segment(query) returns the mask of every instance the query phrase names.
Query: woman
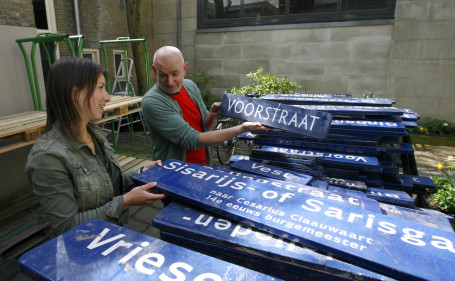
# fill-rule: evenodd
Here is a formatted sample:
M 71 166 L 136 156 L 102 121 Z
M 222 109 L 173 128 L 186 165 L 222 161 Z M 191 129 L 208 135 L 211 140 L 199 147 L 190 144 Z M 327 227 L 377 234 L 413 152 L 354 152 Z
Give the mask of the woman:
M 52 234 L 58 235 L 86 221 L 93 219 L 101 219 L 117 224 L 126 222 L 128 215 L 127 209 L 132 205 L 149 204 L 166 196 L 159 194 L 155 194 L 150 191 L 157 183 L 149 184 L 133 188 L 133 176 L 138 171 L 132 171 L 122 174 L 120 167 L 113 150 L 110 146 L 103 131 L 92 123 L 102 117 L 104 105 L 111 100 L 106 90 L 105 75 L 101 67 L 89 60 L 77 58 L 63 58 L 52 65 L 48 75 L 46 92 L 47 118 L 46 132 L 36 143 L 29 154 L 26 165 L 26 175 L 32 183 L 34 192 L 39 198 L 45 213 L 52 226 Z M 159 160 L 153 162 L 142 170 L 162 164 Z

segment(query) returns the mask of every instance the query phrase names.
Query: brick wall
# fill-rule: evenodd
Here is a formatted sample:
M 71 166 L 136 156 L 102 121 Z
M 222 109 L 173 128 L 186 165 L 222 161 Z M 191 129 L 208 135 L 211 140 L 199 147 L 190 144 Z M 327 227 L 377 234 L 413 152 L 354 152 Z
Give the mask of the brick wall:
M 5 25 L 25 27 L 35 27 L 33 8 L 32 1 L 30 0 L 2 0 L 0 3 L 0 25 Z

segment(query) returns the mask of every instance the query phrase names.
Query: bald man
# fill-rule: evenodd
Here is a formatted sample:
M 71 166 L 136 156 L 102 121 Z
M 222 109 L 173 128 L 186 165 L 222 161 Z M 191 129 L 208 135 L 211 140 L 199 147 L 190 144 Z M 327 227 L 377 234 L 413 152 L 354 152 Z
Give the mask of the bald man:
M 185 78 L 189 64 L 184 61 L 183 55 L 178 48 L 171 46 L 165 46 L 155 51 L 152 68 L 158 81 L 143 97 L 142 106 L 144 117 L 152 139 L 154 160 L 160 160 L 177 159 L 191 163 L 210 164 L 210 152 L 208 146 L 227 140 L 244 132 L 254 130 L 263 130 L 267 128 L 256 122 L 245 122 L 238 126 L 220 130 L 213 130 L 216 126 L 221 103 L 216 102 L 207 110 L 197 86 L 194 82 Z

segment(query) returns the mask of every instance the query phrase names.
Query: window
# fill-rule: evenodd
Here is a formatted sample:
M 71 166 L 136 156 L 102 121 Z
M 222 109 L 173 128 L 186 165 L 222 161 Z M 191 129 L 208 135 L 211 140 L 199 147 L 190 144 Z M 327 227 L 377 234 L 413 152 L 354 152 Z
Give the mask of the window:
M 124 59 L 124 52 L 121 50 L 115 50 L 113 51 L 114 61 L 114 68 L 117 79 L 126 79 L 125 71 L 124 66 L 125 68 Z
M 307 23 L 330 22 L 388 19 L 394 19 L 396 0 L 198 0 L 198 29 L 221 27 L 250 26 Z
M 83 57 L 91 60 L 98 64 L 100 64 L 99 51 L 98 49 L 84 48 L 83 51 Z

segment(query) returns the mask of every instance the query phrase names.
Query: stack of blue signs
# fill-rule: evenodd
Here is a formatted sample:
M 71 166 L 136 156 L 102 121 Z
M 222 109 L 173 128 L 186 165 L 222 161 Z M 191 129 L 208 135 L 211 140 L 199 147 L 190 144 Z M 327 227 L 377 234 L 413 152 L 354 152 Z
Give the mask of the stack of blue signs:
M 322 280 L 356 279 L 377 280 L 397 279 L 402 280 L 455 280 L 455 234 L 435 217 L 404 211 L 410 208 L 395 208 L 367 197 L 355 196 L 359 191 L 343 189 L 352 193 L 337 197 L 337 192 L 312 192 L 302 184 L 294 184 L 293 180 L 309 180 L 300 174 L 282 175 L 281 181 L 289 184 L 288 188 L 243 177 L 242 175 L 206 167 L 177 160 L 169 160 L 164 162 L 162 167 L 154 167 L 135 176 L 139 184 L 157 182 L 156 190 L 203 212 L 193 211 L 171 204 L 156 218 L 155 223 L 163 232 L 163 238 L 234 262 L 246 265 L 281 279 L 300 280 L 307 278 Z M 299 247 L 296 254 L 272 245 L 283 242 L 282 247 Z M 250 228 L 256 232 L 253 237 L 240 241 Z M 274 172 L 264 165 L 262 172 Z M 174 213 L 178 217 L 168 218 Z
M 411 110 L 393 107 L 394 101 L 389 99 L 355 98 L 349 96 L 322 94 L 269 95 L 256 99 L 228 94 L 224 94 L 221 113 L 225 115 L 244 120 L 260 122 L 273 128 L 272 130 L 250 132 L 240 135 L 239 139 L 252 141 L 261 148 L 253 150 L 249 156 L 250 160 L 266 164 L 274 165 L 308 174 L 336 186 L 343 187 L 344 181 L 351 181 L 356 186 L 370 187 L 390 189 L 410 193 L 417 193 L 431 188 L 431 184 L 426 186 L 418 186 L 403 174 L 410 173 L 417 170 L 414 155 L 414 150 L 405 129 L 420 117 Z M 311 161 L 310 155 L 323 155 L 322 162 Z M 346 160 L 354 157 L 368 159 L 363 163 Z M 374 166 L 367 164 L 375 162 Z M 299 113 L 297 109 L 304 110 Z

